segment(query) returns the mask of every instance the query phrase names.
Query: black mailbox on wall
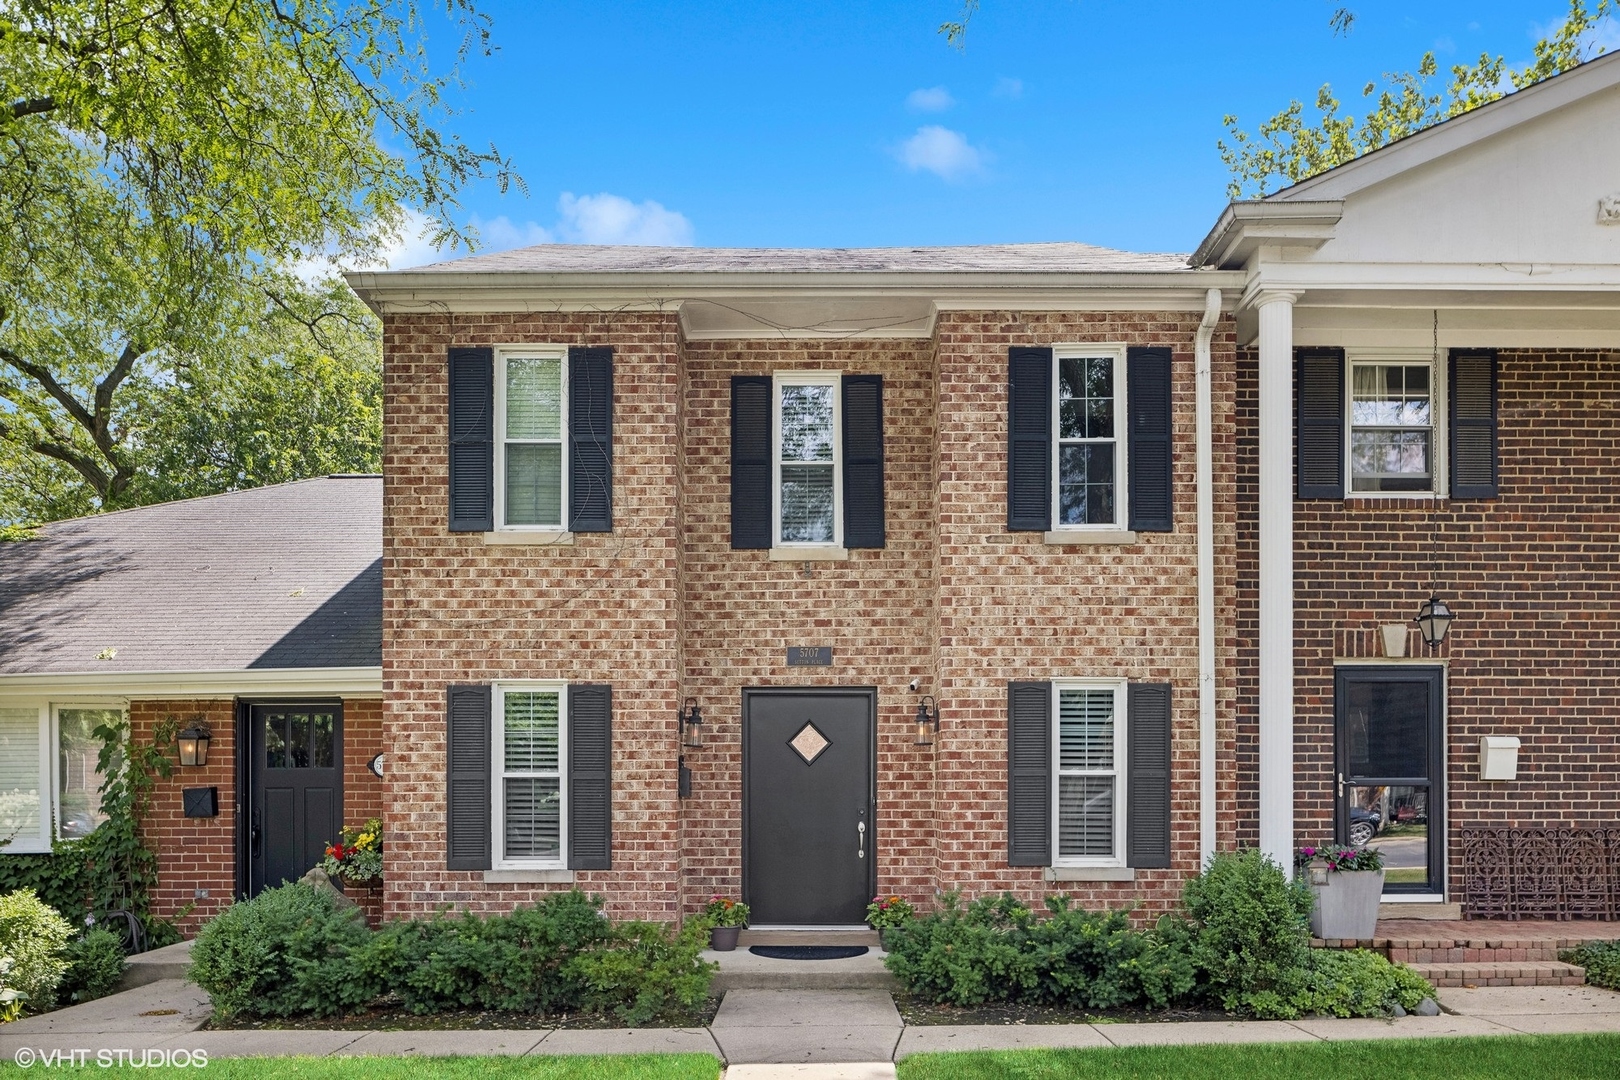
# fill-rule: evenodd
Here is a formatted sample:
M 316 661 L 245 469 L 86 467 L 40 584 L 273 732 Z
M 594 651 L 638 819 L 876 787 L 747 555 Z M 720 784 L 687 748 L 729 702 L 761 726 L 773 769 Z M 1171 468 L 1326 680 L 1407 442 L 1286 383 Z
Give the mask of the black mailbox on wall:
M 218 816 L 218 787 L 213 787 L 183 788 L 183 802 L 184 816 L 188 818 L 210 818 Z

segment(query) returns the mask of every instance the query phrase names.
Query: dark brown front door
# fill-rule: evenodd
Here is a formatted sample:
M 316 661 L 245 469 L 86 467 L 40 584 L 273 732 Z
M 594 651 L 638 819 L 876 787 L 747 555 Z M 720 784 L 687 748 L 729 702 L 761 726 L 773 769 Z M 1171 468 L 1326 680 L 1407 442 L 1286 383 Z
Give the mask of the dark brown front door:
M 297 879 L 321 861 L 326 845 L 337 840 L 342 826 L 342 711 L 340 702 L 257 704 L 249 708 L 250 760 L 249 895 Z
M 778 926 L 859 925 L 875 888 L 874 747 L 875 690 L 842 688 L 825 690 L 749 690 L 744 692 L 743 898 L 751 907 L 751 925 Z

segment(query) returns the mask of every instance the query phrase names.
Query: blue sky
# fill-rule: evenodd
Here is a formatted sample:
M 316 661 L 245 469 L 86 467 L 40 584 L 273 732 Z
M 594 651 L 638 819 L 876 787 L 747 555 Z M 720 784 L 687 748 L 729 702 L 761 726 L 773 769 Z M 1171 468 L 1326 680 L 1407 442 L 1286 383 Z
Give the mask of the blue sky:
M 1411 69 L 1428 49 L 1445 65 L 1490 52 L 1525 61 L 1538 35 L 1561 22 L 1568 0 L 1395 3 L 1350 0 L 1358 17 L 1349 36 L 1334 36 L 1328 25 L 1334 2 L 1157 5 L 1086 0 L 985 0 L 961 53 L 948 47 L 935 27 L 957 12 L 957 0 L 815 4 L 770 0 L 601 3 L 485 0 L 499 52 L 468 62 L 454 128 L 473 145 L 495 144 L 515 162 L 529 195 L 481 183 L 464 193 L 465 216 L 484 233 L 486 251 L 545 241 L 692 243 L 713 246 L 883 246 L 1076 240 L 1133 250 L 1191 251 L 1224 205 L 1227 175 L 1215 149 L 1228 111 L 1252 127 L 1296 97 L 1311 102 L 1320 83 L 1332 82 L 1355 115 L 1362 84 L 1386 71 Z M 393 265 L 429 260 L 414 244 Z

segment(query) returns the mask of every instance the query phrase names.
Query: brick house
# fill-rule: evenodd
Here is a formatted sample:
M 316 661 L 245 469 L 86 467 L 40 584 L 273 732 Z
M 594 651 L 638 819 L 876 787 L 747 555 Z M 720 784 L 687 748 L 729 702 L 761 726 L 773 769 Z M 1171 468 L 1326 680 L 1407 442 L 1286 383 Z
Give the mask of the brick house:
M 386 913 L 504 909 L 573 885 L 603 896 L 614 916 L 675 920 L 717 893 L 743 897 L 764 926 L 850 926 L 876 891 L 927 903 L 937 891 L 1067 893 L 1085 905 L 1164 910 L 1211 851 L 1255 843 L 1286 865 L 1296 844 L 1354 839 L 1383 847 L 1391 867 L 1386 900 L 1408 912 L 1616 916 L 1620 899 L 1620 676 L 1615 669 L 1620 494 L 1604 472 L 1620 438 L 1620 141 L 1591 137 L 1620 121 L 1620 58 L 1605 57 L 1269 197 L 1228 207 L 1192 256 L 1135 254 L 1064 243 L 928 249 L 766 250 L 538 247 L 349 279 L 385 322 L 381 724 L 388 837 Z M 1412 620 L 1432 596 L 1456 614 L 1449 636 L 1430 647 Z

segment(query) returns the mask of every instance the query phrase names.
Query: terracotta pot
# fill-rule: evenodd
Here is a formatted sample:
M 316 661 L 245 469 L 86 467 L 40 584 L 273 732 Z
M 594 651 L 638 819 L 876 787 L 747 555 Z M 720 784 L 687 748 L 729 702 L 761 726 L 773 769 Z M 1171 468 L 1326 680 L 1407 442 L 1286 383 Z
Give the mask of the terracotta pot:
M 727 927 L 712 927 L 710 935 L 710 947 L 716 951 L 732 951 L 736 949 L 742 926 L 729 926 Z

